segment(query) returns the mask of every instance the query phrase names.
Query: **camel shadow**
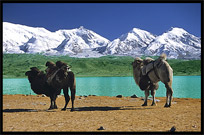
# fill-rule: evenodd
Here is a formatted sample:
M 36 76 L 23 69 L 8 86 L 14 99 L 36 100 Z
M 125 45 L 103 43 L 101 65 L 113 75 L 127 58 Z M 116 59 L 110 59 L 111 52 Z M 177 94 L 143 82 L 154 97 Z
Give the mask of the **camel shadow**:
M 128 106 L 116 107 L 100 106 L 94 106 L 90 107 L 79 107 L 75 108 L 75 111 L 109 111 L 124 110 L 139 110 L 154 109 L 152 108 L 148 108 L 144 107 L 146 108 L 135 106 Z M 46 110 L 48 109 L 44 110 L 28 109 L 4 109 L 3 112 L 5 113 L 9 113 L 24 112 L 41 112 L 39 111 L 43 112 L 41 111 L 50 112 L 57 112 L 54 110 Z M 66 108 L 69 109 L 71 110 L 71 108 Z
M 101 107 L 96 106 L 92 107 L 81 107 L 75 108 L 75 111 L 107 111 L 120 110 L 120 107 L 107 107 L 109 106 Z
M 55 110 L 51 110 L 45 109 L 46 110 L 34 109 L 5 109 L 2 111 L 6 113 L 10 113 L 23 112 L 57 112 Z
M 4 109 L 3 112 L 9 113 L 22 112 L 37 112 L 37 110 L 31 109 Z
M 92 107 L 81 107 L 75 108 L 75 111 L 108 111 L 123 110 L 141 110 L 150 109 L 154 109 L 152 108 L 143 108 L 139 107 L 139 108 L 136 106 L 132 106 L 118 107 L 111 107 L 105 106 L 97 107 L 99 106 L 96 106 Z

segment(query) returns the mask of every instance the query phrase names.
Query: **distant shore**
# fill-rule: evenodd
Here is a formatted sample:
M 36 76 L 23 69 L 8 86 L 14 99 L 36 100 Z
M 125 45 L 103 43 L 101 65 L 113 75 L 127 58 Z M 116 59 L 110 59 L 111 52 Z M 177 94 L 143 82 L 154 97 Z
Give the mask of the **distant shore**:
M 71 101 L 68 105 L 68 109 L 65 111 L 61 111 L 64 105 L 64 99 L 63 94 L 59 96 L 56 101 L 59 109 L 48 110 L 50 103 L 50 99 L 41 95 L 3 95 L 3 132 L 28 131 L 63 131 L 67 132 L 71 131 L 84 132 L 88 131 L 99 132 L 109 132 L 113 131 L 126 132 L 169 132 L 170 130 L 175 128 L 175 132 L 201 132 L 201 99 L 183 98 L 173 98 L 172 106 L 169 108 L 164 108 L 166 97 L 161 97 L 157 98 L 157 106 L 150 106 L 152 101 L 148 99 L 148 106 L 144 107 L 140 106 L 144 102 L 141 97 L 137 98 L 125 97 L 120 98 L 118 97 L 96 96 L 77 96 L 75 100 L 75 111 L 70 113 Z
M 92 76 L 96 77 L 105 76 L 105 77 L 110 76 L 110 77 L 117 76 L 119 77 L 124 76 L 132 76 L 133 73 L 131 64 L 134 60 L 134 58 L 129 56 L 106 56 L 98 58 L 74 58 L 67 56 L 51 56 L 53 57 L 37 54 L 4 54 L 3 57 L 3 78 L 27 77 L 25 75 L 26 70 L 27 72 L 32 67 L 36 67 L 40 69 L 41 71 L 45 71 L 46 67 L 45 64 L 47 61 L 51 61 L 55 62 L 59 60 L 66 62 L 67 64 L 72 66 L 71 70 L 73 71 L 76 77 L 92 77 Z M 168 62 L 172 68 L 175 76 L 201 75 L 201 60 L 187 60 L 171 59 L 167 59 Z M 156 56 L 152 58 L 156 59 Z

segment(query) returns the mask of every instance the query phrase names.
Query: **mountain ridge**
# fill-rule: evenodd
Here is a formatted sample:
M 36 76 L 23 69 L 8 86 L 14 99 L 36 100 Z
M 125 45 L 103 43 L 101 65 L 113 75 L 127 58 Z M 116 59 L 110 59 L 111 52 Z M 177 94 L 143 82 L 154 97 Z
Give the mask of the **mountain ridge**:
M 201 59 L 201 39 L 189 33 L 182 28 L 174 27 L 171 28 L 162 34 L 157 36 L 147 31 L 138 28 L 134 28 L 128 32 L 115 39 L 111 41 L 100 35 L 91 30 L 89 30 L 81 26 L 78 28 L 68 30 L 64 29 L 53 32 L 41 27 L 33 27 L 17 24 L 7 22 L 3 22 L 3 53 L 41 53 L 45 55 L 68 55 L 72 57 L 99 57 L 107 55 L 134 56 L 133 57 L 145 55 L 150 56 L 156 56 L 162 53 L 166 53 L 168 58 L 181 59 Z

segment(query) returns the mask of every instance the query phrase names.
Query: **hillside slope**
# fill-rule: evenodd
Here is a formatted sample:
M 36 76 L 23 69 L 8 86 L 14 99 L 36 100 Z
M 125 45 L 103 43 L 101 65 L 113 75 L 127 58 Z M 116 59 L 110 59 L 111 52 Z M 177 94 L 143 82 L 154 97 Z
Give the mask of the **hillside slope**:
M 76 58 L 65 56 L 48 56 L 33 54 L 4 54 L 3 57 L 3 78 L 27 77 L 25 75 L 26 71 L 30 70 L 30 67 L 37 67 L 41 70 L 44 71 L 46 68 L 45 64 L 47 61 L 51 61 L 55 62 L 59 60 L 61 60 L 68 63 L 68 64 L 72 66 L 72 70 L 75 74 L 77 77 L 84 76 L 132 76 L 132 66 L 131 64 L 134 60 L 134 58 L 127 56 L 106 56 L 98 58 Z M 168 60 L 169 64 L 170 64 L 174 71 L 174 75 L 201 75 L 201 60 L 176 60 L 170 59 L 172 60 Z

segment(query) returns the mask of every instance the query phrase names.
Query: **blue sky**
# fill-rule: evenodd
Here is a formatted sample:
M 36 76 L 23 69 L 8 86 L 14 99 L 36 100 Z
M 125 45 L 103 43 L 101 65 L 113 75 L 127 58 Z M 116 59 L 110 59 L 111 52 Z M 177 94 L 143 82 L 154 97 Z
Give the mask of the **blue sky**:
M 70 29 L 77 28 L 82 26 L 93 31 L 110 40 L 112 40 L 128 32 L 134 28 L 138 28 L 149 31 L 154 34 L 159 35 L 165 32 L 172 27 L 179 27 L 184 29 L 190 33 L 196 36 L 201 37 L 201 3 L 3 3 L 3 21 L 6 22 L 21 24 L 34 27 L 43 27 L 51 31 L 56 31 L 60 29 Z

